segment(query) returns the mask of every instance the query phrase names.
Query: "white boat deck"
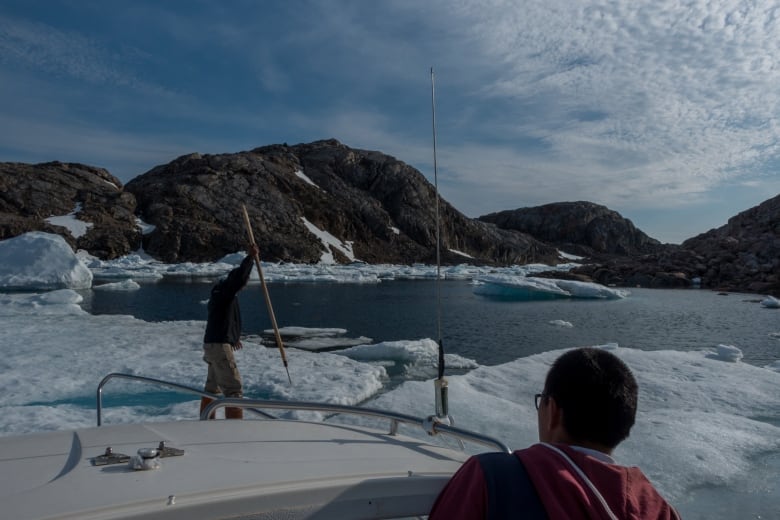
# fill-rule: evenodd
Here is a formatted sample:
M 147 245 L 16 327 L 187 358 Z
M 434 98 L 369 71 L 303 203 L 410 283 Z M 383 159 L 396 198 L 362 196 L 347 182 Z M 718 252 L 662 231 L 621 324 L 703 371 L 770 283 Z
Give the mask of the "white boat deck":
M 467 457 L 467 453 L 434 446 L 410 437 L 359 427 L 324 423 L 262 419 L 239 421 L 186 421 L 120 425 L 0 438 L 0 500 L 3 518 L 16 520 L 43 519 L 108 519 L 141 518 L 188 519 L 231 518 L 252 519 L 401 518 L 427 514 L 442 486 Z M 162 440 L 166 446 L 185 450 L 185 455 L 162 458 L 158 470 L 133 471 L 127 463 L 94 467 L 91 460 L 111 446 L 113 452 L 134 456 L 141 448 L 157 448 Z

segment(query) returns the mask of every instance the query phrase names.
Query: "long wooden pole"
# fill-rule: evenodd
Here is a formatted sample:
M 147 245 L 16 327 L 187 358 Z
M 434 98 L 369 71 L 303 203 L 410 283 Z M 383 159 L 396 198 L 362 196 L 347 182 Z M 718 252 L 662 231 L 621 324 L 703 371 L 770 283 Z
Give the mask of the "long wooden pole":
M 256 266 L 260 279 L 264 295 L 267 308 L 274 332 L 276 343 L 279 349 L 280 354 L 291 385 L 292 383 L 290 376 L 285 352 L 282 340 L 271 303 L 270 297 L 263 273 L 260 261 L 259 254 L 255 254 L 254 258 Z M 243 216 L 248 237 L 250 244 L 255 244 L 254 236 L 248 214 L 245 205 L 242 204 Z

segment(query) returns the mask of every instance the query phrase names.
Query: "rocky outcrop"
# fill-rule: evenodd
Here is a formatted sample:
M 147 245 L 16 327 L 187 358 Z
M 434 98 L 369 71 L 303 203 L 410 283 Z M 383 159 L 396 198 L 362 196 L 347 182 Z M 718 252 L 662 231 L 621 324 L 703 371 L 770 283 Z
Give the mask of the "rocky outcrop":
M 730 219 L 726 225 L 685 241 L 682 245 L 663 245 L 650 254 L 626 256 L 601 257 L 573 270 L 572 274 L 608 285 L 650 287 L 686 287 L 697 286 L 724 291 L 741 291 L 776 295 L 780 295 L 780 195 Z
M 636 228 L 631 221 L 604 206 L 582 201 L 554 203 L 536 207 L 504 211 L 480 217 L 481 220 L 497 223 L 499 227 L 527 232 L 539 239 L 554 244 L 563 251 L 583 257 L 582 265 L 565 274 L 555 271 L 537 274 L 542 277 L 565 278 L 582 281 L 595 282 L 610 286 L 665 288 L 691 287 L 697 272 L 690 268 L 699 264 L 692 253 L 675 246 L 662 244 Z
M 125 189 L 136 197 L 141 218 L 156 229 L 143 239 L 146 252 L 168 262 L 215 260 L 242 247 L 247 241 L 240 208 L 246 205 L 263 258 L 270 261 L 318 262 L 324 254 L 332 254 L 337 261 L 349 262 L 348 250 L 358 259 L 371 263 L 434 263 L 436 247 L 435 190 L 417 170 L 394 158 L 379 152 L 352 149 L 332 139 L 307 144 L 266 146 L 246 152 L 216 155 L 188 154 L 131 180 Z M 444 200 L 440 200 L 442 259 L 444 263 L 506 264 L 557 261 L 557 251 L 525 234 L 499 229 L 495 226 L 467 218 Z M 324 245 L 321 237 L 326 232 L 337 245 Z
M 572 270 L 568 275 L 575 279 L 594 281 L 607 285 L 633 287 L 676 288 L 697 286 L 728 291 L 744 291 L 771 294 L 780 294 L 780 195 L 734 217 L 724 226 L 688 240 L 681 245 L 661 244 L 635 228 L 631 222 L 605 207 L 586 202 L 559 203 L 496 213 L 479 218 L 504 228 L 524 231 L 543 241 L 553 243 L 564 251 L 585 256 L 585 264 Z M 551 272 L 540 275 L 561 277 L 561 273 Z
M 633 255 L 649 253 L 658 250 L 660 243 L 636 228 L 631 221 L 606 207 L 588 202 L 579 201 L 554 203 L 535 207 L 508 210 L 481 216 L 479 220 L 496 224 L 499 228 L 514 230 L 529 234 L 540 240 L 560 247 L 571 253 L 590 257 L 603 254 L 614 255 Z
M 663 245 L 654 253 L 642 255 L 602 257 L 572 270 L 572 274 L 609 286 L 659 288 L 684 288 L 702 285 L 700 274 L 705 259 L 694 252 L 675 245 Z
M 341 263 L 355 258 L 370 263 L 433 263 L 436 259 L 436 196 L 434 188 L 417 170 L 381 152 L 352 149 L 334 140 L 295 145 L 273 145 L 233 154 L 183 156 L 137 177 L 124 186 L 105 170 L 80 164 L 52 163 L 38 164 L 0 163 L 0 240 L 33 230 L 60 234 L 74 249 L 83 249 L 105 260 L 121 256 L 143 247 L 152 255 L 166 262 L 211 261 L 243 248 L 247 241 L 240 206 L 246 205 L 264 260 L 311 263 L 328 254 Z M 442 262 L 500 265 L 558 262 L 557 249 L 587 257 L 583 265 L 566 274 L 556 271 L 548 276 L 597 281 L 606 285 L 654 287 L 688 287 L 694 285 L 723 290 L 737 290 L 780 295 L 780 195 L 729 220 L 728 224 L 676 245 L 661 244 L 635 228 L 631 222 L 608 208 L 587 202 L 570 202 L 499 212 L 476 219 L 467 218 L 444 200 L 439 199 Z M 82 235 L 48 217 L 70 214 L 90 227 Z M 136 217 L 154 226 L 154 231 L 142 238 Z
M 0 163 L 0 239 L 10 238 L 31 231 L 44 231 L 60 235 L 75 249 L 84 249 L 97 256 L 108 259 L 125 255 L 140 246 L 140 233 L 135 222 L 135 197 L 123 191 L 121 182 L 103 169 L 74 163 L 51 162 L 35 165 L 16 163 Z M 46 219 L 55 216 L 63 216 L 69 214 L 89 226 L 85 234 L 76 236 L 66 227 L 50 223 Z
M 780 195 L 764 202 L 729 219 L 726 225 L 699 235 L 683 242 L 682 247 L 695 252 L 701 257 L 700 275 L 705 283 L 709 286 L 729 289 L 734 288 L 746 289 L 752 292 L 776 294 L 780 293 Z

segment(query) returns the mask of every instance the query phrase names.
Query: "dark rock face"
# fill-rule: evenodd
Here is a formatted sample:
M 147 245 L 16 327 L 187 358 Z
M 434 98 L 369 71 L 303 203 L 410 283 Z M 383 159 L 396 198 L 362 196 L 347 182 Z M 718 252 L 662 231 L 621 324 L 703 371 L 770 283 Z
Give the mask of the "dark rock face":
M 726 225 L 685 241 L 681 246 L 663 245 L 650 254 L 615 257 L 603 257 L 586 265 L 573 270 L 576 274 L 588 276 L 599 283 L 626 286 L 659 287 L 689 287 L 697 284 L 702 287 L 727 291 L 742 291 L 778 295 L 780 291 L 780 195 L 730 219 Z
M 654 253 L 632 256 L 615 256 L 603 257 L 571 270 L 574 274 L 587 277 L 596 282 L 612 286 L 660 288 L 684 288 L 694 286 L 700 277 L 700 270 L 704 259 L 695 252 L 675 245 L 663 245 Z M 700 281 L 701 287 L 707 287 L 707 283 Z
M 731 218 L 726 225 L 699 235 L 684 242 L 682 247 L 696 252 L 702 259 L 700 270 L 702 278 L 710 286 L 728 289 L 735 288 L 746 289 L 753 292 L 779 294 L 780 290 L 780 195 L 762 203 Z
M 631 222 L 605 207 L 586 202 L 568 202 L 501 212 L 479 217 L 503 228 L 526 232 L 543 241 L 555 244 L 564 251 L 588 257 L 585 264 L 572 270 L 570 275 L 578 279 L 590 280 L 607 285 L 635 287 L 674 288 L 697 286 L 722 290 L 735 290 L 772 294 L 780 294 L 780 195 L 732 218 L 727 225 L 685 241 L 681 246 L 660 243 L 635 228 Z M 550 272 L 543 276 L 561 277 L 560 273 Z
M 31 231 L 44 231 L 60 235 L 75 249 L 84 249 L 97 256 L 108 259 L 128 254 L 140 246 L 140 233 L 134 220 L 135 200 L 132 194 L 123 191 L 121 182 L 103 169 L 72 163 L 53 162 L 34 165 L 15 163 L 0 163 L 0 239 L 10 238 Z M 76 238 L 64 227 L 45 222 L 48 217 L 66 215 L 75 211 L 77 219 L 92 225 L 83 236 Z
M 436 195 L 433 187 L 416 169 L 380 152 L 352 149 L 332 139 L 294 146 L 274 145 L 234 154 L 184 156 L 133 179 L 125 187 L 104 169 L 78 164 L 52 163 L 38 164 L 0 163 L 0 240 L 34 230 L 60 234 L 75 249 L 84 249 L 103 260 L 125 255 L 143 246 L 148 253 L 166 262 L 213 261 L 245 247 L 247 239 L 240 205 L 246 205 L 263 260 L 308 263 L 318 262 L 326 252 L 338 262 L 349 262 L 349 251 L 364 262 L 405 264 L 436 261 Z M 503 265 L 558 262 L 557 249 L 587 257 L 583 264 L 567 274 L 551 271 L 547 276 L 596 281 L 605 285 L 655 287 L 689 287 L 699 282 L 702 287 L 780 295 L 780 195 L 730 219 L 728 224 L 688 240 L 680 246 L 660 243 L 641 232 L 616 212 L 589 202 L 566 202 L 500 212 L 474 219 L 467 218 L 445 201 L 439 200 L 442 263 L 449 264 Z M 83 236 L 74 237 L 68 229 L 46 222 L 47 217 L 71 214 L 91 226 Z M 135 218 L 154 225 L 156 230 L 142 237 Z M 325 232 L 340 246 L 322 244 Z
M 317 262 L 325 252 L 331 253 L 337 261 L 346 262 L 348 257 L 336 247 L 326 251 L 320 238 L 307 227 L 307 223 L 329 233 L 342 243 L 351 245 L 355 257 L 370 263 L 407 263 L 436 261 L 435 190 L 417 170 L 394 158 L 378 152 L 352 149 L 334 140 L 294 145 L 273 145 L 235 154 L 183 156 L 134 179 L 124 188 L 136 197 L 141 218 L 157 228 L 143 240 L 146 251 L 167 262 L 215 260 L 246 245 L 246 233 L 241 215 L 241 204 L 246 205 L 263 259 L 272 261 Z M 469 262 L 492 264 L 556 261 L 557 253 L 554 249 L 524 234 L 499 229 L 494 226 L 467 218 L 445 202 L 440 201 L 442 258 L 445 263 Z
M 503 211 L 479 217 L 479 220 L 496 224 L 499 228 L 515 230 L 529 234 L 542 241 L 557 245 L 574 254 L 592 256 L 600 254 L 623 255 L 633 255 L 651 252 L 657 250 L 660 243 L 636 228 L 630 220 L 623 218 L 620 214 L 601 205 L 581 201 L 555 203 L 534 207 Z

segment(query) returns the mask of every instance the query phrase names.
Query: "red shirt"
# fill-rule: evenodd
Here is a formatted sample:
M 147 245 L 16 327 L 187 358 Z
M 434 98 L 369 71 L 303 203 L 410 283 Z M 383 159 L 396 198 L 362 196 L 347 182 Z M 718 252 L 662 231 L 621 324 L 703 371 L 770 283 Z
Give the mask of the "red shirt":
M 550 520 L 609 519 L 609 515 L 595 494 L 572 466 L 559 453 L 541 443 L 513 453 L 522 463 Z M 618 519 L 654 520 L 678 520 L 679 516 L 655 489 L 639 468 L 610 464 L 566 446 L 555 445 L 576 464 L 593 484 Z M 467 460 L 441 492 L 429 516 L 429 520 L 457 520 L 499 518 L 503 515 L 488 511 L 489 493 L 487 482 L 496 478 L 486 479 L 477 455 Z M 514 511 L 511 517 L 522 518 L 523 511 Z

